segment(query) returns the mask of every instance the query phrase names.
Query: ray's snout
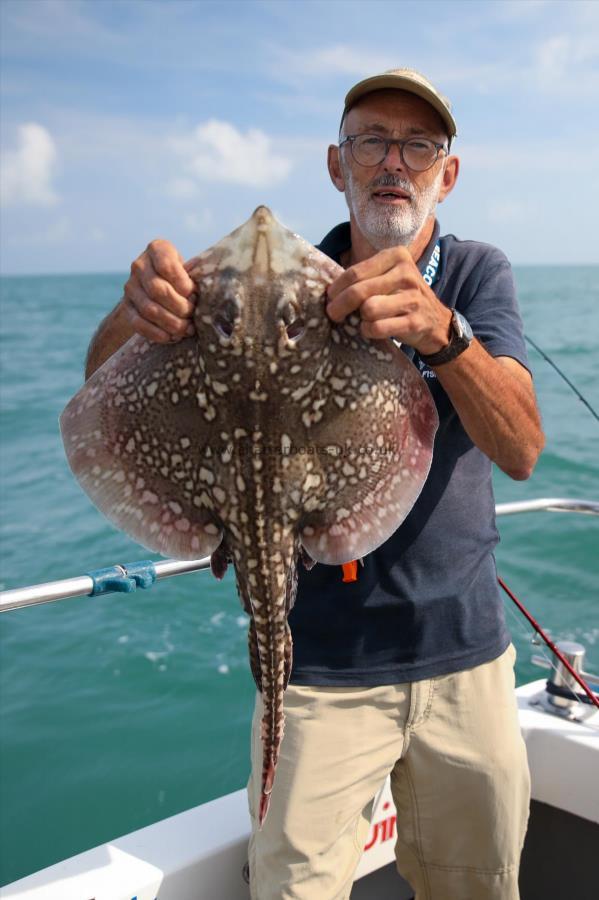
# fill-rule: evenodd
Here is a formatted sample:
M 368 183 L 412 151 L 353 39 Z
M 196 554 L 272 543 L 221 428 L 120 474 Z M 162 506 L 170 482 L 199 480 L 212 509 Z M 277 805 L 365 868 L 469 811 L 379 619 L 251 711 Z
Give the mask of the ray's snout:
M 273 214 L 269 208 L 265 205 L 259 205 L 254 211 L 252 215 L 251 219 L 255 219 L 257 222 L 270 223 L 274 220 Z

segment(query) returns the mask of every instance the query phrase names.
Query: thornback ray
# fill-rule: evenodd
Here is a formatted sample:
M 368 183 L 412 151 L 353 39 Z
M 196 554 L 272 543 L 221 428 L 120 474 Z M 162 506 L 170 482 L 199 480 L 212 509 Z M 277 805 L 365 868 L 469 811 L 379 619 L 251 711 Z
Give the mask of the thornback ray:
M 393 533 L 409 513 L 428 475 L 438 418 L 428 387 L 412 363 L 390 342 L 363 339 L 356 314 L 337 325 L 326 316 L 326 288 L 343 271 L 335 262 L 278 223 L 267 207 L 258 207 L 248 222 L 185 265 L 197 288 L 194 336 L 170 345 L 153 344 L 135 335 L 96 372 L 68 404 L 60 419 L 67 460 L 84 491 L 108 518 L 142 545 L 168 556 L 186 559 L 212 554 L 212 571 L 220 578 L 232 561 L 241 602 L 250 616 L 249 651 L 252 673 L 264 700 L 262 793 L 258 815 L 260 828 L 267 813 L 283 731 L 283 698 L 292 668 L 292 644 L 287 618 L 296 596 L 298 562 L 340 564 L 369 554 Z

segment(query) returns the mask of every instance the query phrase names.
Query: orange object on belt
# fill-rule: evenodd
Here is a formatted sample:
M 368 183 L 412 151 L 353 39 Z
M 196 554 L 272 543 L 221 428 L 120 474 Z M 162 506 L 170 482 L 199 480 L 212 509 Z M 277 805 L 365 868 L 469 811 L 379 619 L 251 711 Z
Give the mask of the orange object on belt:
M 356 582 L 358 579 L 358 560 L 353 560 L 347 563 L 342 564 L 343 578 L 342 579 L 343 583 L 347 583 Z

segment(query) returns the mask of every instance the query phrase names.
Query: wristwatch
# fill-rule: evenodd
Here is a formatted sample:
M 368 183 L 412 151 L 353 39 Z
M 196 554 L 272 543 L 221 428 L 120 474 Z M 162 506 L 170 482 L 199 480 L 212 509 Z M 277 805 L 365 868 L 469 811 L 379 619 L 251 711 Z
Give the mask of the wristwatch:
M 427 355 L 419 354 L 421 360 L 426 364 L 430 366 L 437 366 L 448 362 L 454 359 L 468 348 L 473 338 L 473 333 L 469 324 L 463 315 L 454 309 L 452 312 L 452 318 L 450 328 L 450 336 L 449 343 L 439 351 L 433 354 Z

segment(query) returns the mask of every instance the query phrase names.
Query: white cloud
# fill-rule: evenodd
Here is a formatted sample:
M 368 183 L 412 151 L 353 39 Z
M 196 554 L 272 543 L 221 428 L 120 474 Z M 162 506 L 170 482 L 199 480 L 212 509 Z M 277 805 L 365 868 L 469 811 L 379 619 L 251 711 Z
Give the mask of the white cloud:
M 495 20 L 500 22 L 515 23 L 517 24 L 528 19 L 537 18 L 547 12 L 547 8 L 549 4 L 549 0 L 506 0 L 502 4 L 490 7 L 490 14 L 491 21 Z
M 195 197 L 198 192 L 198 187 L 196 183 L 189 178 L 184 178 L 176 177 L 169 180 L 165 186 L 166 192 L 174 198 L 186 200 Z
M 202 124 L 198 125 L 190 137 L 174 139 L 169 143 L 183 159 L 187 174 L 201 181 L 213 181 L 238 184 L 254 187 L 269 186 L 284 181 L 291 170 L 292 164 L 291 160 L 273 151 L 271 138 L 259 129 L 250 129 L 244 135 L 229 123 L 214 118 Z M 177 179 L 180 194 L 183 179 Z M 184 187 L 189 190 L 189 183 Z
M 17 149 L 8 151 L 3 156 L 1 168 L 2 205 L 18 205 L 53 206 L 58 202 L 59 198 L 52 185 L 52 180 L 56 164 L 57 154 L 55 143 L 49 131 L 41 125 L 34 123 L 28 123 L 19 127 L 19 143 Z
M 397 57 L 387 56 L 376 50 L 368 50 L 354 46 L 340 44 L 327 47 L 322 47 L 306 53 L 296 55 L 295 64 L 296 69 L 316 76 L 324 74 L 334 74 L 358 76 L 371 72 L 380 72 L 392 68 L 397 68 L 400 64 Z
M 544 29 L 545 35 L 527 43 L 525 52 L 515 49 L 508 65 L 503 54 L 465 54 L 450 48 L 432 53 L 420 48 L 412 53 L 406 48 L 390 54 L 388 50 L 370 46 L 365 42 L 331 44 L 307 49 L 303 53 L 282 45 L 270 46 L 272 74 L 305 92 L 307 80 L 338 76 L 355 79 L 400 66 L 411 67 L 426 74 L 437 85 L 463 86 L 478 94 L 492 94 L 509 90 L 525 91 L 534 94 L 570 96 L 593 96 L 599 88 L 599 2 L 591 4 L 573 3 L 568 6 L 568 14 L 553 35 Z M 518 2 L 489 5 L 487 19 L 474 18 L 471 25 L 476 35 L 486 20 L 487 27 L 493 27 L 496 21 L 516 27 L 534 27 L 538 31 L 540 26 L 527 20 L 541 20 L 553 5 L 546 0 L 518 0 Z
M 71 221 L 64 215 L 43 225 L 34 225 L 18 234 L 8 234 L 2 242 L 15 246 L 26 247 L 36 246 L 43 247 L 51 247 L 64 245 L 73 238 L 73 231 Z
M 79 0 L 45 0 L 41 3 L 37 0 L 20 0 L 16 3 L 6 4 L 5 25 L 10 32 L 11 43 L 15 43 L 19 47 L 31 42 L 44 42 L 60 52 L 70 54 L 77 53 L 97 55 L 98 51 L 105 53 L 109 50 L 123 52 L 126 38 L 116 27 L 111 29 L 103 25 L 94 14 L 93 5 Z
M 539 43 L 533 52 L 533 73 L 539 86 L 542 90 L 554 92 L 558 90 L 563 94 L 594 94 L 599 86 L 599 39 L 591 32 L 587 34 L 576 33 L 555 35 Z
M 290 83 L 305 90 L 306 78 L 320 79 L 324 76 L 346 76 L 352 79 L 364 77 L 369 73 L 379 72 L 407 64 L 400 55 L 386 53 L 379 48 L 369 49 L 363 46 L 347 44 L 334 44 L 317 48 L 306 48 L 300 52 L 279 44 L 269 46 L 271 59 L 269 64 L 272 76 L 278 81 Z

